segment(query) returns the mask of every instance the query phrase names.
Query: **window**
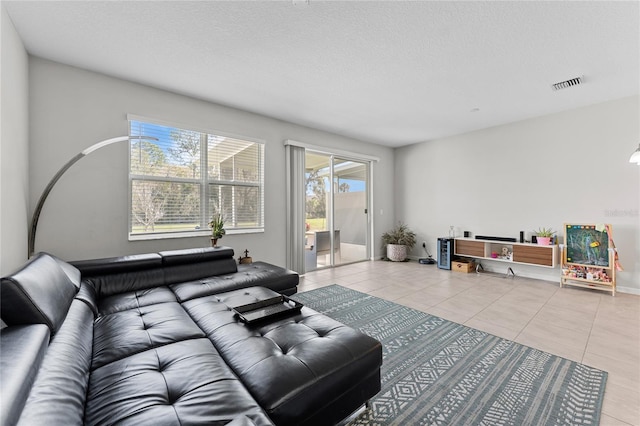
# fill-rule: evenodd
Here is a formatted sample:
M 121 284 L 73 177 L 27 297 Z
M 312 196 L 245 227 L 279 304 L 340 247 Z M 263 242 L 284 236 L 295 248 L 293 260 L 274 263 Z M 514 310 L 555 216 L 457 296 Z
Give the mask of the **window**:
M 259 232 L 264 230 L 263 220 L 264 192 L 263 182 L 264 143 L 247 139 L 184 129 L 137 120 L 130 119 L 130 136 L 152 136 L 159 140 L 130 140 L 129 176 L 130 188 L 130 239 L 136 239 L 209 234 L 208 224 L 213 214 L 218 213 L 222 214 L 227 232 Z

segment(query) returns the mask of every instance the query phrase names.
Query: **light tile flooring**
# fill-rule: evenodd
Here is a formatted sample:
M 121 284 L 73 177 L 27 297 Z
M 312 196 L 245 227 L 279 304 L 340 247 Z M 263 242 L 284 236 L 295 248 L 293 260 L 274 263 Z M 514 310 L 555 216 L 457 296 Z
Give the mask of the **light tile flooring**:
M 436 265 L 422 265 L 415 262 L 398 263 L 381 261 L 372 261 L 313 271 L 300 278 L 299 292 L 333 284 L 337 284 L 386 299 L 532 347 L 607 371 L 609 375 L 607 380 L 601 425 L 640 425 L 640 296 L 619 293 L 613 298 L 610 293 L 578 288 L 559 288 L 558 283 L 524 278 L 505 278 L 497 274 L 460 273 L 437 269 Z

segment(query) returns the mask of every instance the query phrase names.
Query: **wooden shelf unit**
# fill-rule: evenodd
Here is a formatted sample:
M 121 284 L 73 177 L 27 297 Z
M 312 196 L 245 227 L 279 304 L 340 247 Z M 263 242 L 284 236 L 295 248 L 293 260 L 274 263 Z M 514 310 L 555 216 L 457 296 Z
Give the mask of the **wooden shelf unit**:
M 613 297 L 616 293 L 616 286 L 615 279 L 610 282 L 597 281 L 593 280 L 579 278 L 562 276 L 560 285 L 561 289 L 564 286 L 573 286 L 604 291 L 610 292 Z
M 455 255 L 515 264 L 526 264 L 551 268 L 555 268 L 557 264 L 558 254 L 558 245 L 553 245 L 545 246 L 536 244 L 498 241 L 490 240 L 480 240 L 468 238 L 455 238 L 454 251 Z M 511 259 L 495 258 L 491 256 L 492 252 L 496 252 L 501 254 L 503 247 L 507 247 L 509 251 L 513 254 Z
M 618 266 L 616 249 L 612 237 L 612 224 L 586 224 L 564 223 L 565 243 L 562 247 L 562 274 L 560 282 L 560 287 L 567 285 L 610 292 L 613 297 L 616 293 L 616 271 Z M 602 251 L 607 250 L 605 255 Z
M 589 265 L 579 265 L 571 264 L 563 266 L 563 274 L 560 281 L 560 287 L 567 286 L 572 286 L 610 292 L 612 296 L 616 296 L 616 278 L 615 255 L 611 249 L 608 254 L 609 258 L 609 266 Z M 587 271 L 590 269 L 595 270 L 603 270 L 607 271 L 607 275 L 611 281 L 603 281 L 569 276 L 565 274 L 565 269 L 567 269 L 571 266 L 582 268 Z M 563 259 L 566 259 L 566 246 L 563 250 Z

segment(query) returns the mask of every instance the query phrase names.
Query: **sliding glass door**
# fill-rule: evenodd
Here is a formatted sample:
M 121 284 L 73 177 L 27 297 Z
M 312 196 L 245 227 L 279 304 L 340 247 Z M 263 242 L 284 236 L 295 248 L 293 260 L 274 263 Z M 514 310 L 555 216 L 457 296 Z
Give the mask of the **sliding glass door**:
M 368 182 L 369 163 L 339 157 L 334 155 L 306 150 L 305 157 L 305 271 L 311 271 L 319 268 L 360 261 L 368 259 L 369 247 Z
M 368 163 L 333 157 L 333 221 L 334 233 L 339 242 L 339 257 L 334 257 L 334 265 L 359 261 L 367 259 L 369 234 L 368 196 Z

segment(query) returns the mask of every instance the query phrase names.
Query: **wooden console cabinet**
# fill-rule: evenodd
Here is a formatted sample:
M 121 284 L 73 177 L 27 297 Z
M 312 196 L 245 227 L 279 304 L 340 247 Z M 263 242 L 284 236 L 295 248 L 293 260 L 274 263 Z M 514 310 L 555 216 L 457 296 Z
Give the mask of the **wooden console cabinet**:
M 533 265 L 546 267 L 555 268 L 557 264 L 558 252 L 558 247 L 554 245 L 545 246 L 536 244 L 526 243 L 507 242 L 487 240 L 479 240 L 467 238 L 456 238 L 454 245 L 454 254 L 459 256 L 476 258 L 502 262 Z M 504 257 L 503 252 L 505 248 L 507 252 L 512 255 Z

